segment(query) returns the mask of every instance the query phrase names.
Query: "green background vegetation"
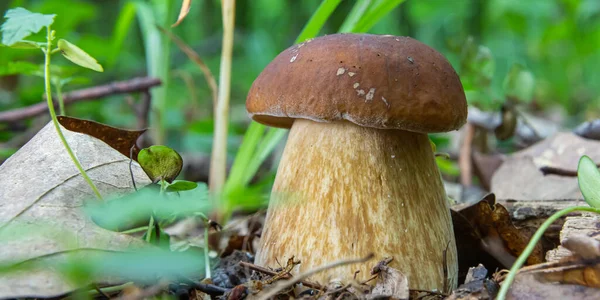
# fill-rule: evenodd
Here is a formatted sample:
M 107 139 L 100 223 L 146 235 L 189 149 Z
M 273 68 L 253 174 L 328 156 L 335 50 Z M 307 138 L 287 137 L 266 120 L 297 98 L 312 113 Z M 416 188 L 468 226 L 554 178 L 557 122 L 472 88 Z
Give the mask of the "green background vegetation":
M 551 107 L 561 107 L 571 126 L 586 118 L 596 116 L 600 102 L 600 72 L 600 0 L 408 0 L 388 14 L 368 32 L 411 36 L 426 43 L 446 55 L 460 74 L 471 104 L 487 109 L 496 108 L 504 99 L 503 81 L 513 64 L 519 64 L 531 71 L 535 79 L 533 98 L 528 103 L 530 110 L 545 110 Z M 53 27 L 59 36 L 76 44 L 96 58 L 106 68 L 103 74 L 75 68 L 75 76 L 88 78 L 78 83 L 74 82 L 64 87 L 65 91 L 149 74 L 164 74 L 163 80 L 168 82 L 166 90 L 153 92 L 155 102 L 159 93 L 165 93 L 165 106 L 156 105 L 153 116 L 160 112 L 163 121 L 150 124 L 165 131 L 165 143 L 181 152 L 210 153 L 212 139 L 212 106 L 211 93 L 201 72 L 176 46 L 161 35 L 167 46 L 161 54 L 145 44 L 145 36 L 150 34 L 142 12 L 136 10 L 140 3 L 147 7 L 152 21 L 167 28 L 175 21 L 181 2 L 173 0 L 84 1 L 78 0 L 14 0 L 0 2 L 0 12 L 19 5 L 33 11 L 58 16 Z M 321 1 L 314 0 L 290 1 L 270 0 L 237 1 L 235 39 L 233 58 L 229 155 L 232 160 L 248 122 L 244 105 L 246 94 L 253 80 L 278 53 L 292 44 Z M 220 1 L 194 0 L 188 18 L 172 31 L 195 49 L 218 78 L 222 32 Z M 33 76 L 10 76 L 10 64 L 20 60 L 41 64 L 42 58 L 38 52 L 0 48 L 0 80 L 0 111 L 40 102 L 43 91 L 43 79 Z M 135 116 L 122 95 L 69 106 L 66 111 L 71 116 L 91 119 L 111 125 L 132 128 L 136 122 Z M 356 1 L 343 1 L 322 29 L 320 35 L 337 32 Z M 20 132 L 3 130 L 0 142 L 7 141 Z M 53 63 L 74 69 L 67 60 L 57 59 Z

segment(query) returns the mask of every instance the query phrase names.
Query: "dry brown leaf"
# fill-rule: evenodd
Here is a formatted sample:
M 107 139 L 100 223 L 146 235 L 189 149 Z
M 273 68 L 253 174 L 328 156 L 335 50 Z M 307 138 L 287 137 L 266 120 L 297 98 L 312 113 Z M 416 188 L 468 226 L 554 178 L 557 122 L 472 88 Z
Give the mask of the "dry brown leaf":
M 0 240 L 0 265 L 6 265 L 35 259 L 56 261 L 64 258 L 64 253 L 83 249 L 106 250 L 129 250 L 133 247 L 144 247 L 143 241 L 130 236 L 106 230 L 94 224 L 82 210 L 84 200 L 95 199 L 93 192 L 81 176 L 71 160 L 59 138 L 53 125 L 49 123 L 26 144 L 0 166 Z M 95 182 L 101 194 L 106 196 L 133 192 L 129 170 L 129 159 L 99 140 L 86 135 L 63 129 L 65 137 L 91 179 Z M 55 270 L 44 269 L 17 274 L 0 274 L 0 298 L 40 297 L 53 297 L 70 291 L 77 287 L 73 286 Z M 142 169 L 135 163 L 132 168 L 138 187 L 151 183 Z
M 391 267 L 384 265 L 379 265 L 379 273 L 376 284 L 370 294 L 368 298 L 373 298 L 390 297 L 387 299 L 408 299 L 409 295 L 408 280 L 404 274 L 397 270 Z
M 506 209 L 500 204 L 495 203 L 494 194 L 489 194 L 476 204 L 466 207 L 454 207 L 452 216 L 459 250 L 459 262 L 462 269 L 482 262 L 486 267 L 491 268 L 499 267 L 497 263 L 501 263 L 503 267 L 508 268 L 527 245 L 532 233 L 514 226 Z M 538 244 L 526 263 L 535 264 L 543 262 L 543 250 L 541 244 Z M 480 254 L 482 249 L 496 260 L 495 261 L 488 256 Z M 474 262 L 474 264 L 467 265 L 465 264 Z
M 451 300 L 485 300 L 494 298 L 498 290 L 498 286 L 493 280 L 486 279 L 487 270 L 481 263 L 476 267 L 470 268 L 465 280 L 465 283 L 453 291 L 453 293 L 446 299 Z
M 182 3 L 181 9 L 179 14 L 178 19 L 171 27 L 175 27 L 179 25 L 187 15 L 189 13 L 191 6 L 191 0 L 183 0 Z
M 136 143 L 138 139 L 146 130 L 126 130 L 113 127 L 93 121 L 63 116 L 58 116 L 58 120 L 61 125 L 68 130 L 89 135 L 102 141 L 125 156 L 130 158 L 130 151 L 132 151 L 132 158 L 137 161 L 137 156 L 140 150 Z

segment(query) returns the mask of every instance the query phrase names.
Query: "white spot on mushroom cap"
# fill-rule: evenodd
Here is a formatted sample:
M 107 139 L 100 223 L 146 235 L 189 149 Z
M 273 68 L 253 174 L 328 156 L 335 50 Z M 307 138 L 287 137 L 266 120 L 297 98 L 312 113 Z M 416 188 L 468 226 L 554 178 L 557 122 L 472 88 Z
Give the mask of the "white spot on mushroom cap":
M 345 73 L 346 69 L 341 67 L 339 68 L 338 69 L 336 75 L 339 76 Z
M 357 95 L 360 96 L 365 95 L 365 91 L 361 89 L 359 90 L 357 90 Z
M 347 74 L 351 77 L 352 77 L 357 73 L 351 72 L 350 72 Z
M 360 84 L 357 82 L 355 83 L 354 83 L 353 87 L 354 89 L 358 88 Z
M 386 99 L 382 96 L 381 99 L 389 109 L 390 106 Z
M 366 101 L 370 101 L 373 100 L 374 94 L 376 89 L 375 88 L 371 88 L 367 94 L 366 95 Z
M 290 60 L 290 62 L 294 62 L 296 59 L 298 55 L 299 54 L 294 55 Z

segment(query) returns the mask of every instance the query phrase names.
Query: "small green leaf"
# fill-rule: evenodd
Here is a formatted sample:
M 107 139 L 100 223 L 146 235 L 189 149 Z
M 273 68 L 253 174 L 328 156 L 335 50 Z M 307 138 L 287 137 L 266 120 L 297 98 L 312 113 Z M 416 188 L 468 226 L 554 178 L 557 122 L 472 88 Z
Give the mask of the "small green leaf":
M 2 46 L 11 48 L 16 49 L 39 49 L 43 43 L 34 42 L 32 41 L 23 40 L 15 43 L 10 46 L 5 46 L 7 45 L 2 44 Z
M 535 83 L 535 79 L 532 73 L 524 68 L 523 66 L 516 64 L 511 67 L 509 72 L 505 78 L 503 84 L 503 88 L 506 94 L 506 96 L 517 100 L 524 103 L 528 103 L 532 100 L 534 91 Z
M 4 16 L 7 20 L 0 28 L 3 33 L 2 38 L 2 43 L 8 46 L 12 46 L 32 34 L 40 31 L 44 27 L 50 26 L 54 21 L 55 14 L 47 15 L 31 12 L 24 8 L 18 7 L 7 11 Z
M 174 182 L 167 187 L 166 191 L 169 192 L 178 192 L 192 190 L 194 189 L 199 185 L 195 182 L 194 182 L 183 180 L 175 180 Z
M 80 66 L 99 72 L 103 72 L 103 67 L 91 56 L 83 50 L 75 45 L 63 39 L 58 41 L 58 48 L 60 49 L 63 56 L 72 62 Z
M 600 172 L 594 161 L 587 156 L 582 156 L 579 161 L 578 168 L 578 179 L 579 187 L 583 195 L 586 202 L 592 207 L 596 208 L 600 208 Z
M 161 180 L 164 180 L 170 183 L 175 179 L 182 169 L 183 163 L 181 156 L 174 150 L 166 146 L 159 145 L 155 145 L 141 150 L 138 155 L 138 161 L 140 165 L 153 182 L 157 182 Z

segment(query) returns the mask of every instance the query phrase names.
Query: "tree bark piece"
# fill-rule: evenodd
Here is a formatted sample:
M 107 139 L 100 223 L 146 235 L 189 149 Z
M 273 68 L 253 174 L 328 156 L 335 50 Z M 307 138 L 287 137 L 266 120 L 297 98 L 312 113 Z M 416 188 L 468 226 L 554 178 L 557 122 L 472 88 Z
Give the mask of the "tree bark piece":
M 64 104 L 68 105 L 78 101 L 87 100 L 91 100 L 116 94 L 121 94 L 142 91 L 161 84 L 160 79 L 156 78 L 142 77 L 126 80 L 128 81 L 115 82 L 104 85 L 79 90 L 68 93 L 64 95 Z M 0 113 L 0 123 L 9 123 L 18 121 L 45 113 L 49 109 L 45 102 L 41 102 L 30 106 L 1 112 Z M 59 106 L 57 102 L 55 102 L 55 107 Z

